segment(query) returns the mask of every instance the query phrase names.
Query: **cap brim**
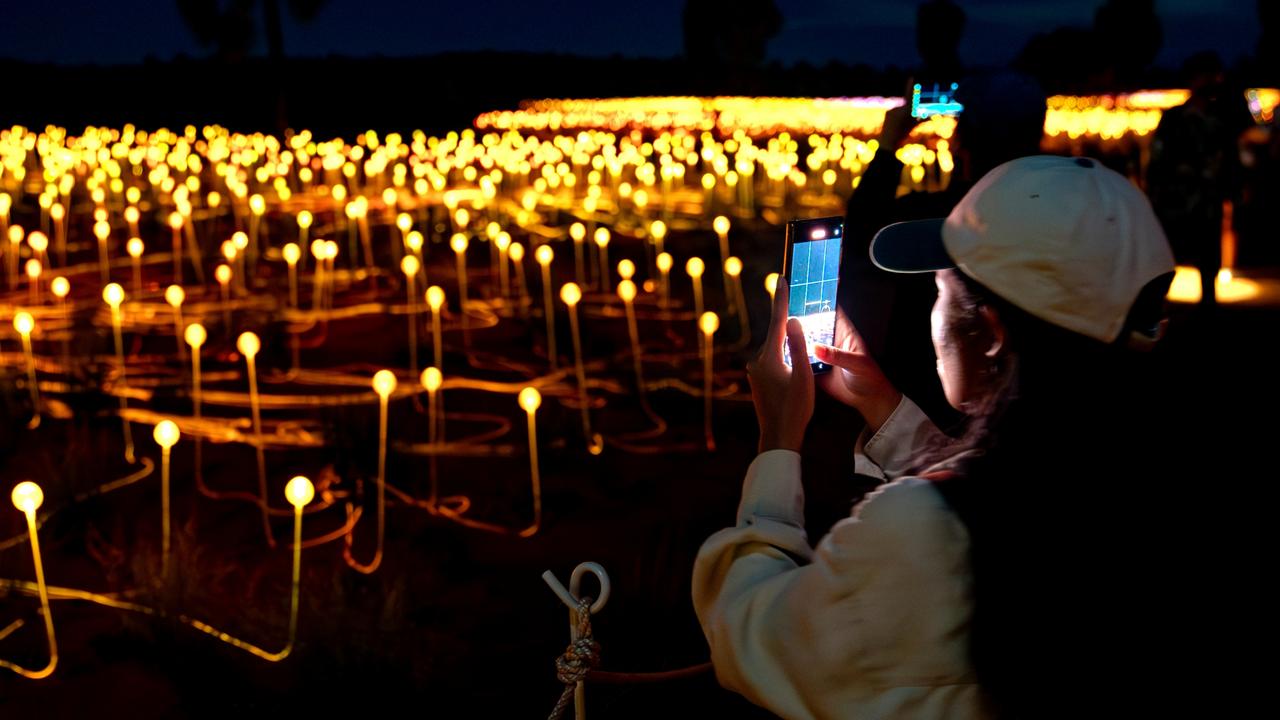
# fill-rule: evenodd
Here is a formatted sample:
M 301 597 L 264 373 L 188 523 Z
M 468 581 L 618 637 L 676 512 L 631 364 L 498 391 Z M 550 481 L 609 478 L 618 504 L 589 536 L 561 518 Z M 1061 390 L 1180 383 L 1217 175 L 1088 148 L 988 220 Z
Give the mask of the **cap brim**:
M 874 236 L 870 248 L 870 256 L 873 263 L 886 271 L 902 273 L 927 272 L 957 267 L 946 251 L 942 237 L 943 218 L 894 223 L 883 228 Z

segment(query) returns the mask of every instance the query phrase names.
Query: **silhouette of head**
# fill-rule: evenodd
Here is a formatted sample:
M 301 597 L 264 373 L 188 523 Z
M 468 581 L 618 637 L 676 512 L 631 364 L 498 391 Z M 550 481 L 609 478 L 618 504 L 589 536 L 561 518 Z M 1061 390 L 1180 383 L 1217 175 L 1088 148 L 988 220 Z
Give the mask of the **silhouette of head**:
M 959 78 L 962 71 L 958 53 L 958 47 L 963 33 L 966 16 L 961 8 L 949 0 L 930 0 L 919 5 L 917 12 L 917 49 L 929 79 L 939 81 L 953 81 Z
M 970 76 L 963 80 L 955 98 L 965 106 L 958 120 L 955 137 L 956 154 L 960 160 L 963 177 L 975 181 L 991 169 L 1015 158 L 1039 154 L 1046 112 L 1045 95 L 1037 82 L 1027 75 L 1009 71 Z

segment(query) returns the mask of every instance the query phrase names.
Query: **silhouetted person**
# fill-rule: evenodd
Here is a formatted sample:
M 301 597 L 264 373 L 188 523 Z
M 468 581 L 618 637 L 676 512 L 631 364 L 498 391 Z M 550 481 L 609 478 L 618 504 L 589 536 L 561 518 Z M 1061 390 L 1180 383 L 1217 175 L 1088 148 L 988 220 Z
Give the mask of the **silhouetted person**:
M 1258 0 L 1257 4 L 1260 32 L 1257 50 L 1257 61 L 1261 76 L 1266 84 L 1275 83 L 1280 79 L 1280 4 L 1272 0 Z
M 719 83 L 727 82 L 732 85 L 747 78 L 746 71 L 759 65 L 765 59 L 767 42 L 782 28 L 782 16 L 774 0 L 687 0 L 683 15 L 685 57 L 715 86 L 712 90 L 719 91 L 725 89 Z
M 918 53 L 923 63 L 920 76 L 916 79 L 939 83 L 955 81 L 963 75 L 963 67 L 959 57 L 958 47 L 963 34 L 966 18 L 964 11 L 950 0 L 930 0 L 919 5 L 917 11 L 916 38 Z
M 1209 309 L 1216 305 L 1215 282 L 1221 263 L 1221 242 L 1224 201 L 1234 198 L 1239 182 L 1239 157 L 1237 140 L 1243 127 L 1239 114 L 1244 110 L 1243 101 L 1225 91 L 1222 64 L 1215 52 L 1201 52 L 1188 59 L 1183 69 L 1191 96 L 1185 104 L 1165 111 L 1153 137 L 1147 176 L 1147 191 L 1179 262 L 1192 264 L 1200 270 L 1202 291 L 1201 306 Z
M 931 277 L 885 273 L 871 264 L 867 251 L 876 230 L 893 222 L 945 216 L 976 180 L 991 169 L 1011 159 L 1039 153 L 1045 114 L 1045 96 L 1033 79 L 1021 74 L 1002 73 L 963 79 L 957 97 L 965 106 L 949 144 L 956 164 L 947 187 L 940 192 L 913 192 L 896 197 L 905 166 L 893 154 L 906 142 L 915 123 L 908 104 L 888 112 L 879 139 L 880 147 L 847 204 L 845 246 L 841 276 L 840 305 L 867 344 L 867 351 L 890 376 L 890 380 L 921 407 L 943 429 L 955 426 L 960 417 L 944 399 L 935 369 L 935 357 L 928 330 L 929 310 L 937 294 Z
M 1131 87 L 1140 80 L 1142 71 L 1152 63 L 1162 46 L 1163 36 L 1161 24 L 1155 10 L 1154 0 L 1109 0 L 1095 12 L 1094 33 L 1097 42 L 1088 52 L 1102 53 L 1112 74 L 1112 81 L 1123 87 Z

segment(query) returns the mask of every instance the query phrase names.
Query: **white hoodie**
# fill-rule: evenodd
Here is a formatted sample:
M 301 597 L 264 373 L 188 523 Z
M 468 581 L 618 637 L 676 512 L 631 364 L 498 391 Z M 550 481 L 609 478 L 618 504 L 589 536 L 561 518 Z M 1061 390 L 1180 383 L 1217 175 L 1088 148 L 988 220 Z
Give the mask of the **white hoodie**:
M 694 566 L 693 603 L 709 644 L 720 684 L 787 719 L 986 718 L 968 651 L 972 606 L 968 532 L 930 480 L 901 476 L 916 451 L 940 433 L 914 404 L 904 398 L 877 434 L 859 439 L 855 463 L 859 472 L 884 477 L 888 482 L 867 496 L 813 548 L 804 530 L 800 454 L 780 449 L 760 454 L 748 470 L 735 526 L 715 533 L 702 545 Z

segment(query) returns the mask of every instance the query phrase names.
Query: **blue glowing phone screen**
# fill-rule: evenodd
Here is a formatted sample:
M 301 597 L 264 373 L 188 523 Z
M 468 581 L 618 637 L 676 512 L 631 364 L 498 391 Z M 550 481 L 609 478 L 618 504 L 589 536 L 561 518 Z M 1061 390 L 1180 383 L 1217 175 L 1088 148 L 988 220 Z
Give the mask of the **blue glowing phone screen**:
M 833 344 L 836 316 L 837 291 L 840 269 L 842 234 L 840 226 L 829 228 L 817 227 L 805 230 L 810 236 L 793 244 L 789 260 L 790 282 L 789 315 L 800 319 L 805 331 L 810 364 L 818 362 L 814 354 L 814 343 Z M 784 355 L 788 362 L 790 355 Z

